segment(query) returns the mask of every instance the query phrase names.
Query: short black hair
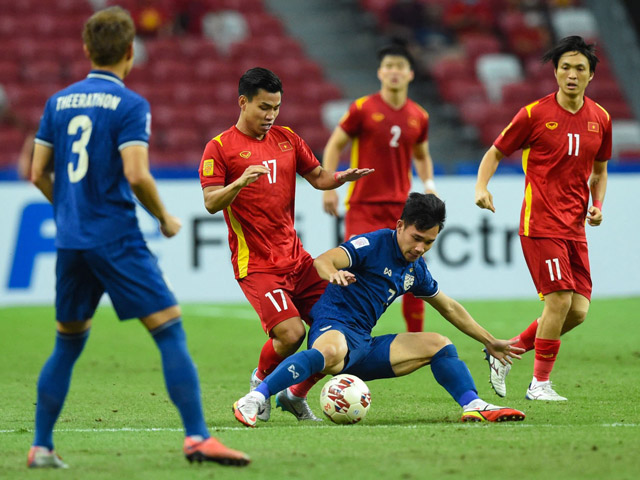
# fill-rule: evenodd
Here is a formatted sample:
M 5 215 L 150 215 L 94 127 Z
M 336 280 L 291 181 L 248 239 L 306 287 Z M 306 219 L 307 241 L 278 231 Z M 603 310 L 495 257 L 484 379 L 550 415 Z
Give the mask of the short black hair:
M 238 89 L 239 96 L 245 96 L 250 102 L 256 94 L 257 95 L 260 89 L 264 90 L 269 93 L 283 93 L 282 82 L 276 74 L 266 68 L 256 67 L 245 72 L 240 79 Z
M 403 45 L 399 43 L 394 43 L 384 46 L 378 50 L 377 57 L 380 64 L 386 56 L 400 56 L 406 58 L 410 65 L 411 69 L 414 69 L 415 62 L 412 56 L 409 52 L 407 48 Z
M 575 51 L 584 55 L 588 60 L 590 68 L 590 72 L 595 72 L 596 66 L 599 60 L 595 53 L 595 44 L 587 44 L 585 40 L 580 36 L 567 36 L 562 39 L 552 48 L 543 55 L 542 60 L 544 62 L 552 61 L 552 63 L 557 71 L 559 60 L 565 53 Z
M 435 226 L 439 226 L 439 231 L 443 230 L 446 217 L 446 210 L 444 202 L 434 194 L 424 194 L 412 192 L 409 196 L 405 204 L 402 214 L 401 219 L 406 226 L 415 225 L 417 230 L 424 231 L 431 229 Z

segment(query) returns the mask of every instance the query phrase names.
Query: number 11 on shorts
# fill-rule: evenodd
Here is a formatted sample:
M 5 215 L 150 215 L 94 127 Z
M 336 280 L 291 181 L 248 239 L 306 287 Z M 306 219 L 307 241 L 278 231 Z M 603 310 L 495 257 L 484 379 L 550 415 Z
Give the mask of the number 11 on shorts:
M 549 259 L 545 260 L 545 263 L 547 263 L 549 269 L 550 279 L 551 281 L 560 280 L 562 279 L 561 274 L 559 262 L 558 258 L 551 258 L 553 259 Z M 555 270 L 556 274 L 554 278 L 554 264 L 555 266 Z

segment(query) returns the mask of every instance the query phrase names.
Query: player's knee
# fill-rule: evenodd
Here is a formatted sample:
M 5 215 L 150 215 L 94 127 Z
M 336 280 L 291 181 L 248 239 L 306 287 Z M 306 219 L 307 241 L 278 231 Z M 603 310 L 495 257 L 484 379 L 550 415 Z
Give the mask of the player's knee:
M 586 310 L 578 310 L 572 309 L 569 313 L 567 319 L 572 326 L 573 327 L 581 325 L 586 319 L 588 311 Z
M 334 344 L 324 344 L 319 350 L 325 358 L 325 370 L 330 369 L 335 366 L 341 363 L 344 359 L 346 355 L 346 348 L 342 348 L 341 346 Z
M 286 349 L 291 349 L 294 351 L 298 349 L 304 340 L 306 332 L 304 327 L 300 322 L 300 326 L 293 323 L 283 328 L 279 329 L 276 334 L 275 339 Z

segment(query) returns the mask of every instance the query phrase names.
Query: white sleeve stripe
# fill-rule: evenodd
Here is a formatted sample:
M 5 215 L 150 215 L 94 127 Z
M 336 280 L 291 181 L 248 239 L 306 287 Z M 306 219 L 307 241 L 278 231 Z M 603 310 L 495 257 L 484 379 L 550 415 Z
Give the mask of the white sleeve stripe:
M 40 144 L 48 147 L 52 147 L 54 146 L 53 143 L 48 142 L 44 140 L 38 138 L 34 138 L 34 143 Z
M 352 263 L 352 258 L 349 252 L 344 246 L 340 245 L 340 248 L 342 248 L 348 256 L 349 262 L 348 268 L 352 266 L 353 262 Z
M 141 146 L 148 147 L 148 143 L 144 141 L 138 140 L 136 141 L 132 141 L 126 142 L 118 146 L 118 150 L 120 151 L 125 148 L 131 146 Z
M 436 296 L 440 291 L 439 287 L 438 289 L 433 295 L 427 296 L 416 296 L 416 298 L 432 298 Z

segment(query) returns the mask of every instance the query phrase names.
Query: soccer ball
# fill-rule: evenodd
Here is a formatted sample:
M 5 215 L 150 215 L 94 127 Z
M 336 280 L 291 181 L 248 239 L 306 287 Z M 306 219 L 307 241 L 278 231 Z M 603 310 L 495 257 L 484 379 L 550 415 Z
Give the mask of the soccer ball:
M 323 386 L 320 396 L 320 402 L 323 413 L 333 422 L 337 424 L 351 424 L 360 422 L 366 415 L 369 409 L 371 402 L 371 397 L 370 392 L 366 384 L 356 376 L 348 374 L 342 374 L 333 377 Z

